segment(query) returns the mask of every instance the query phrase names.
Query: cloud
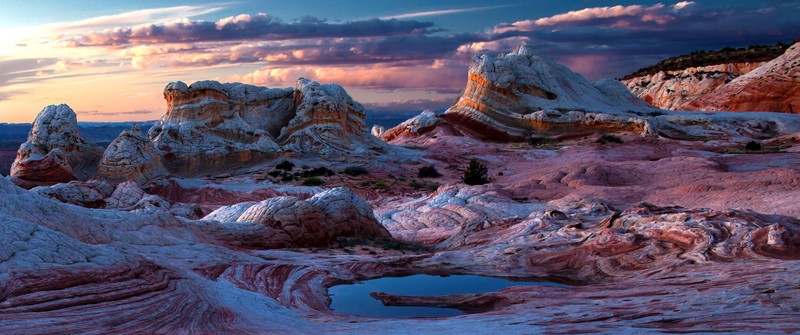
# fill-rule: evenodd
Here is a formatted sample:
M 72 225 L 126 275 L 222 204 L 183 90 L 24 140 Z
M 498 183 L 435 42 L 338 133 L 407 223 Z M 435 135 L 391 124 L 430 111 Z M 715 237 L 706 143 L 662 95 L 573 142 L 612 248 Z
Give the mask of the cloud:
M 117 14 L 94 17 L 77 21 L 57 23 L 44 26 L 44 30 L 60 34 L 87 31 L 124 26 L 130 26 L 155 22 L 165 22 L 185 18 L 208 14 L 221 10 L 224 7 L 215 5 L 208 5 L 206 6 L 180 6 L 146 9 L 130 11 Z
M 321 82 L 340 84 L 346 88 L 351 87 L 376 90 L 388 90 L 419 89 L 445 93 L 460 92 L 466 84 L 467 78 L 467 72 L 463 64 L 442 60 L 431 63 L 401 64 L 381 64 L 350 66 L 322 67 L 312 66 L 300 66 L 280 68 L 266 67 L 244 75 L 233 75 L 228 79 L 257 85 L 276 86 L 293 85 L 296 79 L 302 77 L 311 79 Z
M 386 20 L 391 19 L 405 19 L 421 17 L 425 17 L 445 15 L 462 13 L 469 12 L 482 11 L 503 8 L 513 7 L 516 5 L 502 5 L 498 6 L 494 6 L 478 7 L 467 8 L 453 9 L 441 10 L 429 11 L 415 12 L 389 16 L 382 17 L 380 18 Z
M 76 111 L 75 113 L 79 115 L 90 116 L 110 116 L 131 115 L 142 115 L 155 114 L 156 112 L 148 110 L 139 110 L 119 112 L 102 112 L 94 110 L 90 111 Z
M 665 25 L 676 20 L 676 12 L 671 9 L 681 9 L 694 3 L 686 2 L 682 2 L 668 7 L 660 3 L 650 6 L 636 5 L 624 6 L 620 5 L 614 6 L 587 8 L 533 20 L 518 21 L 508 25 L 499 26 L 494 29 L 495 34 L 511 31 L 529 31 L 545 29 L 556 29 L 565 27 L 588 26 L 602 28 L 652 29 L 663 29 Z
M 407 35 L 418 35 L 439 31 L 432 29 L 433 24 L 428 22 L 389 20 L 374 19 L 341 23 L 329 23 L 321 19 L 307 18 L 287 23 L 280 19 L 264 13 L 253 15 L 245 14 L 223 18 L 215 22 L 197 20 L 181 19 L 159 24 L 144 24 L 131 27 L 118 27 L 101 31 L 61 38 L 72 46 L 106 46 L 119 47 L 131 45 L 146 45 L 153 44 L 221 41 L 246 41 L 251 40 L 272 41 L 295 39 L 386 36 Z

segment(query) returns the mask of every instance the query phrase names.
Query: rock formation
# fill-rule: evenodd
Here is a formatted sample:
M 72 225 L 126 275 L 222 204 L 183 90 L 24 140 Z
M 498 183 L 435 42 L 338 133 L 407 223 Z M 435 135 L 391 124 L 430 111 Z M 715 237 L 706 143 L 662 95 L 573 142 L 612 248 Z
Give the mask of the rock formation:
M 795 43 L 781 55 L 769 61 L 757 62 L 737 62 L 686 68 L 678 70 L 671 70 L 625 78 L 621 81 L 636 95 L 657 107 L 674 110 L 707 111 L 768 111 L 788 113 L 800 113 L 800 99 L 796 93 L 800 86 L 800 43 Z
M 611 117 L 596 119 L 587 113 L 604 113 L 610 116 L 634 111 L 647 112 L 656 110 L 620 87 L 611 85 L 606 81 L 599 83 L 603 90 L 561 65 L 527 47 L 523 46 L 513 52 L 493 59 L 486 55 L 477 55 L 469 68 L 469 80 L 464 93 L 456 103 L 444 113 L 444 118 L 474 136 L 499 140 L 525 140 L 532 133 L 547 133 L 558 128 L 563 132 L 568 128 L 576 130 L 587 124 L 591 124 L 596 128 L 624 129 L 635 130 L 638 126 L 625 123 L 627 118 L 617 119 Z
M 793 45 L 782 55 L 745 74 L 682 106 L 683 109 L 692 110 L 715 111 L 771 111 L 800 114 L 800 84 L 800 42 Z
M 168 173 L 161 162 L 162 158 L 148 138 L 139 129 L 125 130 L 107 147 L 99 164 L 98 171 L 98 177 L 103 178 L 113 183 L 120 183 L 126 181 L 134 181 L 140 185 L 144 185 L 156 179 L 166 177 Z
M 291 244 L 307 246 L 323 246 L 331 243 L 342 237 L 371 238 L 386 238 L 390 236 L 386 229 L 378 223 L 373 214 L 370 205 L 347 189 L 341 188 L 334 188 L 318 194 L 307 200 L 303 200 L 297 197 L 287 196 L 274 197 L 260 202 L 249 202 L 221 208 L 210 214 L 204 219 L 211 219 L 223 222 L 247 222 L 265 225 L 284 232 L 291 239 Z
M 657 73 L 622 80 L 632 93 L 656 107 L 673 110 L 686 109 L 687 104 L 704 96 L 720 86 L 725 84 L 742 75 L 749 72 L 763 64 L 762 62 L 754 63 L 732 63 L 688 68 L 681 70 L 661 71 Z
M 275 89 L 235 83 L 220 84 L 214 81 L 201 81 L 188 86 L 181 82 L 169 83 L 163 92 L 168 105 L 167 112 L 149 132 L 150 139 L 164 155 L 164 164 L 170 172 L 181 175 L 189 175 L 256 163 L 260 160 L 274 158 L 283 152 L 292 152 L 298 154 L 312 153 L 334 157 L 336 153 L 363 154 L 374 148 L 382 148 L 383 144 L 370 135 L 363 121 L 365 116 L 364 108 L 356 102 L 338 85 L 323 85 L 313 81 L 300 78 L 295 88 Z
M 383 130 L 379 132 L 378 137 L 388 142 L 398 137 L 409 136 L 417 136 L 433 129 L 438 125 L 442 124 L 442 120 L 438 118 L 434 112 L 426 110 L 419 115 L 403 122 L 394 128 L 388 130 Z M 375 131 L 373 127 L 373 135 Z
M 101 156 L 102 149 L 83 137 L 79 131 L 75 112 L 66 104 L 47 106 L 38 114 L 33 123 L 27 141 L 20 146 L 16 159 L 11 167 L 11 175 L 25 182 L 64 182 L 76 179 L 85 180 L 92 176 L 96 170 L 97 163 Z

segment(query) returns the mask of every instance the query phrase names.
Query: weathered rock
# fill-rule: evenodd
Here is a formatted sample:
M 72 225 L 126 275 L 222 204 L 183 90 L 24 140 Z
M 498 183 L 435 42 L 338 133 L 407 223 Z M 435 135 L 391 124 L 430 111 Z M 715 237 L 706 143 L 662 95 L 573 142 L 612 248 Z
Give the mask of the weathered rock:
M 275 89 L 235 83 L 220 84 L 214 81 L 201 81 L 188 86 L 181 82 L 170 83 L 163 92 L 168 105 L 167 113 L 149 132 L 150 139 L 164 155 L 164 164 L 173 174 L 186 175 L 218 171 L 244 165 L 252 165 L 266 159 L 274 158 L 283 152 L 321 155 L 336 158 L 336 154 L 365 155 L 372 149 L 381 149 L 385 144 L 370 135 L 363 121 L 365 114 L 363 107 L 357 103 L 338 85 L 324 85 L 300 78 L 295 88 Z
M 31 189 L 32 192 L 63 202 L 85 207 L 94 208 L 104 208 L 106 205 L 105 199 L 110 196 L 114 190 L 112 186 L 104 181 L 94 179 L 86 182 L 80 181 L 74 181 L 67 183 L 61 183 L 50 186 L 41 186 Z
M 527 47 L 523 46 L 513 52 L 493 59 L 486 55 L 477 55 L 469 67 L 469 80 L 464 93 L 456 103 L 446 111 L 443 117 L 469 134 L 477 137 L 498 140 L 525 140 L 533 133 L 546 134 L 551 132 L 584 131 L 589 128 L 619 130 L 641 130 L 641 124 L 627 121 L 630 111 L 650 112 L 655 110 L 622 87 L 610 85 L 605 81 L 600 83 L 602 90 L 576 73 Z
M 274 197 L 257 203 L 252 202 L 221 208 L 208 215 L 205 219 L 211 219 L 223 222 L 246 222 L 262 224 L 284 232 L 290 237 L 292 245 L 301 246 L 322 246 L 330 243 L 341 237 L 349 237 L 373 239 L 389 237 L 389 233 L 376 220 L 369 205 L 350 191 L 343 188 L 335 188 L 316 195 L 307 200 L 289 196 Z
M 403 122 L 397 126 L 391 129 L 383 131 L 377 136 L 387 142 L 399 137 L 413 136 L 417 136 L 432 130 L 444 122 L 433 112 L 425 109 L 421 114 Z M 375 133 L 373 127 L 373 134 Z
M 65 104 L 47 106 L 38 114 L 33 123 L 27 141 L 20 146 L 16 159 L 11 167 L 11 175 L 26 181 L 35 182 L 64 182 L 76 179 L 85 180 L 91 177 L 95 172 L 103 149 L 81 136 L 77 123 L 76 115 L 72 109 Z
M 124 131 L 111 143 L 105 151 L 99 164 L 98 173 L 98 177 L 103 178 L 113 183 L 119 183 L 130 180 L 135 182 L 140 185 L 145 185 L 156 179 L 166 177 L 168 173 L 161 162 L 162 158 L 148 138 L 138 129 L 134 129 Z
M 800 114 L 800 89 L 800 43 L 795 43 L 784 54 L 733 80 L 694 100 L 684 104 L 681 108 L 689 110 L 718 111 L 770 111 Z
M 683 70 L 663 71 L 653 74 L 621 80 L 632 93 L 647 102 L 657 107 L 672 110 L 678 110 L 685 109 L 687 104 L 698 99 L 740 76 L 747 73 L 764 64 L 764 62 L 757 62 L 753 63 L 731 63 L 687 68 Z
M 284 150 L 300 154 L 307 153 L 319 154 L 333 158 L 340 154 L 355 155 L 366 155 L 370 152 L 384 149 L 385 144 L 370 134 L 364 122 L 366 113 L 362 105 L 351 98 L 341 86 L 330 84 L 321 84 L 311 80 L 299 78 L 294 91 L 294 116 L 282 130 L 277 140 Z

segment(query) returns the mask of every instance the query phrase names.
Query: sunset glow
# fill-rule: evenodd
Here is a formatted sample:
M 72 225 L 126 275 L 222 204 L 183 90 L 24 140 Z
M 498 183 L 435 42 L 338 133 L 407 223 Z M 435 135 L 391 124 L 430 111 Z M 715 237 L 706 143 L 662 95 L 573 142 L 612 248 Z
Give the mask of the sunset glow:
M 38 111 L 47 104 L 68 103 L 83 121 L 153 120 L 165 112 L 161 90 L 167 82 L 179 80 L 189 83 L 200 80 L 236 81 L 272 87 L 290 87 L 300 77 L 343 85 L 353 97 L 369 109 L 394 110 L 440 109 L 452 103 L 466 82 L 465 67 L 476 52 L 501 53 L 524 43 L 540 50 L 591 79 L 620 76 L 665 57 L 707 48 L 789 42 L 800 36 L 796 18 L 800 11 L 799 2 L 699 1 L 665 2 L 641 1 L 637 3 L 601 1 L 584 2 L 457 1 L 376 3 L 355 1 L 231 2 L 195 2 L 184 4 L 144 1 L 132 4 L 100 6 L 98 1 L 63 1 L 5 2 L 0 5 L 0 122 L 30 122 Z

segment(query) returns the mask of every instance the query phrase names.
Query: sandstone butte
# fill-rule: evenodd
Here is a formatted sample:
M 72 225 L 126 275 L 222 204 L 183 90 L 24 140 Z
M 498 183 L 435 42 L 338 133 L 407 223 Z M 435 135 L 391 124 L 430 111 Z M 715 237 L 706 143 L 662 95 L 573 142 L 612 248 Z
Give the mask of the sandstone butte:
M 663 71 L 653 74 L 629 78 L 622 81 L 632 92 L 654 106 L 672 110 L 709 111 L 768 111 L 800 114 L 800 99 L 796 93 L 800 88 L 800 43 L 796 43 L 786 50 L 784 54 L 772 60 L 764 62 L 738 62 L 687 68 L 682 70 Z
M 47 107 L 39 114 L 14 166 L 14 176 L 0 180 L 0 334 L 106 333 L 233 334 L 582 333 L 799 333 L 800 215 L 800 117 L 783 113 L 710 113 L 676 112 L 651 107 L 612 79 L 592 83 L 526 46 L 498 58 L 480 55 L 471 63 L 466 92 L 445 114 L 424 113 L 393 128 L 373 131 L 388 142 L 378 140 L 366 128 L 363 108 L 339 87 L 301 79 L 295 88 L 277 89 L 214 82 L 172 83 L 166 87 L 167 113 L 146 136 L 134 129 L 123 133 L 104 153 L 79 135 L 73 112 L 65 105 Z M 376 292 L 383 301 L 424 306 L 451 306 L 481 313 L 426 319 L 380 319 L 344 315 L 330 309 L 329 286 L 383 276 L 417 273 L 533 277 L 573 284 L 561 287 L 517 286 L 491 293 L 411 298 Z M 459 181 L 470 158 L 488 166 L 490 183 L 470 186 Z M 423 179 L 416 174 L 422 166 L 433 166 L 443 176 Z M 363 168 L 367 173 L 340 173 L 348 167 Z M 746 150 L 749 141 L 759 141 L 761 150 Z M 311 177 L 325 182 L 306 185 Z

